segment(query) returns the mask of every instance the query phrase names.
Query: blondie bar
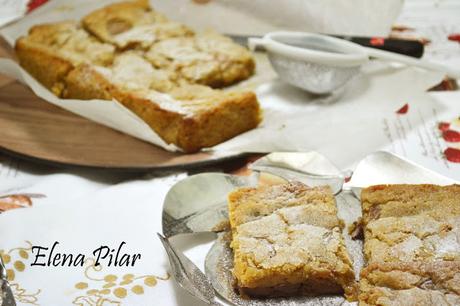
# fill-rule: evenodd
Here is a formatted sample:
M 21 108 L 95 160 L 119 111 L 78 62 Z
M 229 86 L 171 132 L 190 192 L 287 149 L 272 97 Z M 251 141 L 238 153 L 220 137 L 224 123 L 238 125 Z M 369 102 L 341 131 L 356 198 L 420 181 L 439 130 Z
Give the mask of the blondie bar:
M 156 42 L 145 54 L 146 59 L 150 61 L 155 68 L 165 69 L 171 72 L 179 79 L 184 79 L 190 82 L 194 83 L 207 85 L 216 88 L 227 86 L 248 78 L 254 73 L 255 64 L 251 55 L 244 47 L 236 44 L 229 38 L 223 36 L 211 31 L 206 32 L 187 37 L 178 37 L 166 39 Z
M 68 21 L 31 27 L 28 35 L 17 40 L 15 48 L 21 66 L 55 94 L 61 98 L 89 100 L 93 99 L 116 100 L 132 111 L 152 128 L 166 143 L 175 145 L 186 152 L 195 152 L 203 148 L 215 145 L 257 126 L 261 120 L 261 111 L 254 92 L 216 89 L 201 84 L 227 85 L 249 77 L 253 69 L 253 59 L 248 51 L 218 34 L 195 34 L 185 27 L 169 21 L 165 17 L 150 9 L 147 1 L 134 1 L 114 4 L 96 11 L 83 19 L 83 26 L 76 22 Z M 175 37 L 188 42 L 189 35 L 213 57 L 209 63 L 185 62 L 180 59 L 173 60 L 171 65 L 154 65 L 147 59 L 155 56 L 155 51 L 146 51 L 163 40 L 168 41 Z M 188 53 L 184 58 L 202 57 L 203 52 L 197 49 L 187 51 L 178 45 L 176 51 L 171 45 L 167 52 Z M 211 63 L 217 63 L 218 68 L 201 75 L 201 64 L 209 68 Z M 251 72 L 241 66 L 240 60 L 252 63 Z M 136 29 L 148 25 L 147 33 L 139 34 Z M 169 59 L 168 55 L 158 51 L 157 58 Z M 238 54 L 231 61 L 228 54 Z M 123 22 L 130 24 L 127 29 Z
M 16 42 L 15 51 L 21 65 L 26 70 L 46 87 L 58 96 L 62 96 L 65 86 L 65 77 L 76 67 L 81 64 L 92 64 L 100 66 L 110 65 L 114 59 L 115 53 L 115 47 L 109 44 L 102 43 L 94 37 L 90 35 L 82 29 L 78 23 L 71 21 L 66 21 L 50 24 L 38 25 L 30 28 L 28 36 L 19 38 Z
M 460 260 L 460 216 L 451 217 L 447 215 L 445 218 L 436 218 L 427 213 L 411 216 L 382 218 L 368 223 L 365 229 L 365 246 L 364 251 L 368 262 L 391 262 L 400 261 L 404 262 L 415 261 L 454 260 Z
M 235 43 L 230 39 L 212 31 L 201 33 L 196 33 L 187 27 L 172 21 L 150 8 L 147 0 L 138 0 L 130 2 L 116 3 L 97 10 L 82 19 L 83 27 L 105 42 L 113 44 L 120 49 L 135 48 L 141 50 L 146 59 L 156 68 L 167 70 L 176 79 L 183 79 L 195 84 L 207 85 L 215 88 L 227 86 L 248 78 L 254 73 L 255 63 L 251 54 L 247 49 Z
M 379 262 L 400 262 L 450 260 L 460 260 L 460 207 L 460 185 L 449 186 L 419 185 L 388 185 L 386 186 L 373 186 L 362 191 L 362 198 L 364 226 L 364 252 L 368 263 Z
M 361 197 L 364 226 L 372 220 L 374 220 L 385 217 L 395 217 L 415 215 L 427 211 L 431 211 L 435 214 L 460 215 L 460 185 L 443 186 L 423 184 L 419 185 L 401 184 L 394 185 L 378 185 L 369 187 L 362 190 Z
M 429 263 L 420 262 L 402 263 L 371 264 L 361 272 L 359 302 L 360 306 L 372 305 L 387 306 L 430 306 L 434 305 L 439 306 L 447 306 L 460 305 L 460 261 L 441 261 Z
M 168 18 L 151 8 L 148 0 L 137 0 L 111 4 L 100 9 L 93 11 L 82 19 L 83 27 L 102 41 L 115 45 L 118 49 L 135 48 L 147 49 L 155 42 L 165 38 L 189 36 L 195 34 L 192 30 L 186 26 L 168 19 Z
M 165 142 L 175 144 L 186 152 L 196 152 L 202 148 L 212 146 L 243 132 L 256 127 L 261 119 L 260 108 L 255 94 L 251 92 L 229 91 L 223 91 L 200 85 L 172 82 L 165 71 L 155 69 L 140 56 L 134 53 L 126 53 L 116 57 L 113 66 L 109 67 L 80 66 L 69 74 L 66 79 L 65 98 L 88 99 L 94 98 L 107 99 L 114 98 L 136 114 L 148 124 Z
M 460 298 L 460 185 L 447 186 L 425 185 L 379 185 L 364 189 L 361 193 L 364 230 L 364 252 L 368 265 L 361 273 L 359 302 L 363 305 L 459 305 Z
M 232 240 L 231 246 L 234 253 L 234 275 L 237 281 L 237 286 L 241 294 L 251 296 L 287 296 L 295 294 L 328 294 L 345 292 L 348 297 L 354 296 L 355 278 L 351 261 L 346 249 L 342 235 L 343 223 L 338 219 L 334 196 L 329 187 L 320 187 L 310 188 L 298 182 L 291 182 L 285 184 L 252 188 L 241 188 L 231 193 L 228 198 Z

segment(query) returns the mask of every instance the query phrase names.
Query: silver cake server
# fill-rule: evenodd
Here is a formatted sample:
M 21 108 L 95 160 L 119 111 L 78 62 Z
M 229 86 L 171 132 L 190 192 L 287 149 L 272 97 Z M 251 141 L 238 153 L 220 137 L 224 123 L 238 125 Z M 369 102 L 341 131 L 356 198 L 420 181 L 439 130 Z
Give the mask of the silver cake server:
M 225 230 L 228 221 L 227 204 L 227 197 L 228 193 L 239 187 L 252 187 L 257 185 L 260 172 L 269 173 L 288 181 L 297 180 L 310 186 L 329 185 L 335 194 L 340 192 L 345 179 L 349 174 L 342 172 L 323 156 L 316 152 L 277 152 L 269 154 L 253 163 L 249 168 L 254 171 L 251 176 L 239 176 L 220 173 L 204 173 L 191 176 L 179 182 L 173 186 L 165 197 L 162 220 L 163 234 L 167 237 L 187 233 L 210 232 L 219 232 Z
M 355 170 L 351 179 L 347 184 L 347 188 L 351 189 L 358 199 L 360 197 L 361 189 L 372 185 L 387 184 L 427 184 L 448 185 L 458 183 L 458 182 L 412 162 L 389 152 L 383 151 L 378 151 L 368 155 L 360 161 Z
M 204 173 L 185 178 L 173 186 L 167 194 L 164 201 L 162 219 L 163 234 L 167 237 L 171 237 L 179 234 L 205 232 L 217 232 L 222 230 L 225 226 L 228 219 L 226 199 L 228 193 L 239 187 L 250 186 L 256 186 L 258 179 L 257 173 L 248 177 L 231 175 L 220 173 Z
M 158 236 L 163 245 L 168 256 L 174 278 L 179 285 L 185 290 L 200 300 L 210 305 L 217 306 L 223 305 L 217 302 L 215 292 L 211 284 L 208 279 L 200 269 L 182 253 L 175 249 L 170 243 L 168 239 L 160 234 Z
M 251 176 L 241 176 L 219 173 L 203 173 L 187 177 L 173 186 L 166 195 L 163 205 L 163 215 L 162 219 L 163 233 L 167 238 L 180 234 L 206 232 L 219 232 L 225 230 L 228 221 L 227 204 L 227 194 L 239 187 L 255 187 L 258 183 L 260 172 L 269 173 L 288 181 L 299 181 L 309 186 L 329 185 L 335 195 L 342 190 L 345 178 L 351 174 L 341 171 L 325 157 L 316 152 L 274 152 L 256 161 L 249 168 L 254 171 Z
M 249 166 L 249 169 L 256 171 L 269 173 L 282 178 L 288 181 L 299 181 L 309 186 L 316 186 L 329 185 L 335 195 L 340 193 L 346 177 L 351 176 L 351 172 L 348 171 L 344 172 L 340 171 L 334 164 L 325 157 L 317 152 L 312 151 L 303 153 L 297 152 L 276 152 L 269 154 L 264 157 L 257 160 Z
M 16 306 L 16 303 L 9 283 L 7 279 L 7 272 L 1 255 L 0 258 L 0 271 L 1 293 L 1 306 Z

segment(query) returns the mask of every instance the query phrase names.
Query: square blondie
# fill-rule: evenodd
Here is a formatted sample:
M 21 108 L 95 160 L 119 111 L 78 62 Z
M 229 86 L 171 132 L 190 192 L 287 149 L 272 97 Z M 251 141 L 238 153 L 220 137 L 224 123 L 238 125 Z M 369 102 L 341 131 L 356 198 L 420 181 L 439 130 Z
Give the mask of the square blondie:
M 433 305 L 440 306 L 445 306 L 460 305 L 460 261 L 440 261 L 428 263 L 420 262 L 399 263 L 371 264 L 361 272 L 359 302 L 360 306 L 374 305 L 385 306 L 429 306 Z
M 190 28 L 182 24 L 170 20 L 162 14 L 152 9 L 148 0 L 136 0 L 132 1 L 125 1 L 111 4 L 91 12 L 82 19 L 82 26 L 101 41 L 115 45 L 118 49 L 123 50 L 129 48 L 134 48 L 145 49 L 151 46 L 155 42 L 167 38 L 189 36 L 195 34 Z
M 255 62 L 250 52 L 244 47 L 235 43 L 229 38 L 212 31 L 206 31 L 198 34 L 186 26 L 170 20 L 150 7 L 148 0 L 137 0 L 128 2 L 115 3 L 102 8 L 89 14 L 82 19 L 83 27 L 102 41 L 113 44 L 120 50 L 135 49 L 144 55 L 147 60 L 156 68 L 166 70 L 176 79 L 182 79 L 194 84 L 201 84 L 216 88 L 228 86 L 250 77 L 255 72 Z
M 365 229 L 365 246 L 364 250 L 366 258 L 368 262 L 399 262 L 422 261 L 449 260 L 460 260 L 460 242 L 458 238 L 460 237 L 460 216 L 447 216 L 444 218 L 437 218 L 432 216 L 428 213 L 418 215 L 399 217 L 389 217 L 383 218 L 370 222 Z
M 364 226 L 372 220 L 387 217 L 399 217 L 416 215 L 430 210 L 435 215 L 437 210 L 439 214 L 460 215 L 460 185 L 443 186 L 426 184 L 413 185 L 409 184 L 396 184 L 392 185 L 377 185 L 362 189 L 361 196 Z
M 239 291 L 243 295 L 262 297 L 299 295 L 304 294 L 331 294 L 344 292 L 350 298 L 354 296 L 355 282 L 353 267 L 342 236 L 343 223 L 338 219 L 334 196 L 329 187 L 309 187 L 299 182 L 291 182 L 285 184 L 252 188 L 239 188 L 228 196 L 230 222 L 232 233 L 232 247 L 234 254 L 234 273 Z
M 361 193 L 364 230 L 364 252 L 368 265 L 361 273 L 359 301 L 360 305 L 460 305 L 460 185 L 443 186 L 431 185 L 379 185 L 364 189 Z
M 368 263 L 379 262 L 401 262 L 449 260 L 460 260 L 460 207 L 460 185 L 447 186 L 423 185 L 380 185 L 367 188 L 362 191 L 362 202 L 364 226 L 364 252 Z

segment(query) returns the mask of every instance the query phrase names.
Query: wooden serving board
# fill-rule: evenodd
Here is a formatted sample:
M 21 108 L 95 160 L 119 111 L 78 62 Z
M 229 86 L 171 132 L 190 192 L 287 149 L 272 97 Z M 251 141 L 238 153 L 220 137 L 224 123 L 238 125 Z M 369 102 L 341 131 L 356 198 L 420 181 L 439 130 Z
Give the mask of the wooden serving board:
M 215 154 L 204 152 L 193 154 L 172 153 L 148 143 L 96 123 L 55 106 L 35 96 L 31 90 L 17 82 L 1 78 L 0 83 L 0 149 L 8 153 L 27 158 L 55 164 L 131 170 L 140 170 L 200 166 L 206 165 L 243 155 L 232 153 Z

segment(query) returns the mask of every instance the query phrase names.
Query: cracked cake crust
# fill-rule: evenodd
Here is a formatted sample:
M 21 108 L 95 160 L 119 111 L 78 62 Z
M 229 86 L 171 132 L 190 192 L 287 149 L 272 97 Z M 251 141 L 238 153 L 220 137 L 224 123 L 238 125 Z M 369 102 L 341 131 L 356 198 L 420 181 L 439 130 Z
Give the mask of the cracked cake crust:
M 379 262 L 399 262 L 449 260 L 460 260 L 460 185 L 443 186 L 429 185 L 379 185 L 364 189 L 361 194 L 362 200 L 364 231 L 364 252 L 368 263 Z
M 214 89 L 206 85 L 218 84 L 225 86 L 249 77 L 253 73 L 254 63 L 250 52 L 218 34 L 209 36 L 194 33 L 184 26 L 174 23 L 151 9 L 146 0 L 115 3 L 92 13 L 83 19 L 83 26 L 77 22 L 69 21 L 38 25 L 31 28 L 28 35 L 20 38 L 16 41 L 15 50 L 21 66 L 52 92 L 61 98 L 89 100 L 96 99 L 111 100 L 115 99 L 137 115 L 144 121 L 168 144 L 173 144 L 187 153 L 192 153 L 204 148 L 213 146 L 256 127 L 261 122 L 262 114 L 256 95 L 251 91 L 225 90 Z M 168 66 L 155 66 L 146 59 L 145 53 L 153 44 L 175 37 L 186 40 L 192 37 L 206 47 L 212 57 L 209 63 L 218 67 L 207 74 L 200 75 L 193 67 L 198 67 L 194 61 L 185 63 L 179 59 L 180 65 Z M 191 77 L 187 77 L 175 70 L 182 65 L 186 65 Z M 144 32 L 136 30 L 143 26 L 151 27 Z M 213 42 L 219 42 L 224 48 L 218 48 Z M 211 47 L 205 41 L 212 38 Z M 198 50 L 189 50 L 193 56 Z M 242 62 L 249 65 L 242 68 Z M 150 33 L 154 38 L 151 42 Z
M 364 225 L 373 220 L 385 217 L 394 217 L 415 215 L 427 211 L 432 211 L 433 214 L 441 215 L 445 214 L 460 215 L 460 185 L 441 186 L 425 184 L 416 185 L 404 184 L 397 184 L 393 185 L 376 185 L 363 189 L 361 195 Z
M 405 305 L 408 306 L 429 306 L 433 305 L 446 306 L 460 305 L 460 261 L 441 261 L 429 263 L 420 262 L 373 264 L 370 265 L 361 272 L 359 304 L 363 306 L 370 305 L 393 306 Z
M 364 252 L 368 265 L 361 273 L 359 301 L 361 305 L 411 305 L 415 306 L 442 305 L 460 305 L 460 185 L 443 186 L 431 185 L 379 185 L 364 189 L 361 194 L 362 202 L 364 233 Z
M 355 286 L 355 278 L 351 261 L 346 249 L 342 235 L 343 223 L 336 217 L 337 210 L 331 190 L 327 187 L 310 188 L 298 182 L 293 182 L 285 184 L 255 188 L 241 188 L 229 194 L 229 212 L 233 238 L 231 245 L 234 252 L 234 272 L 238 288 L 243 295 L 256 296 L 283 296 L 297 294 L 328 294 L 345 292 L 348 298 L 353 298 Z
M 251 76 L 255 70 L 255 62 L 250 52 L 245 48 L 235 43 L 229 38 L 212 31 L 206 31 L 202 33 L 196 33 L 186 26 L 172 21 L 150 8 L 148 1 L 144 0 L 116 3 L 102 8 L 91 13 L 82 19 L 83 27 L 104 42 L 112 44 L 121 50 L 134 49 L 141 51 L 142 55 L 156 68 L 167 70 L 176 80 L 181 79 L 194 84 L 201 84 L 216 88 L 220 88 L 234 84 Z
M 460 260 L 460 216 L 438 220 L 426 214 L 422 215 L 408 216 L 399 218 L 393 217 L 383 218 L 370 222 L 365 229 L 365 239 L 366 239 L 364 251 L 368 262 L 398 262 L 446 260 Z

